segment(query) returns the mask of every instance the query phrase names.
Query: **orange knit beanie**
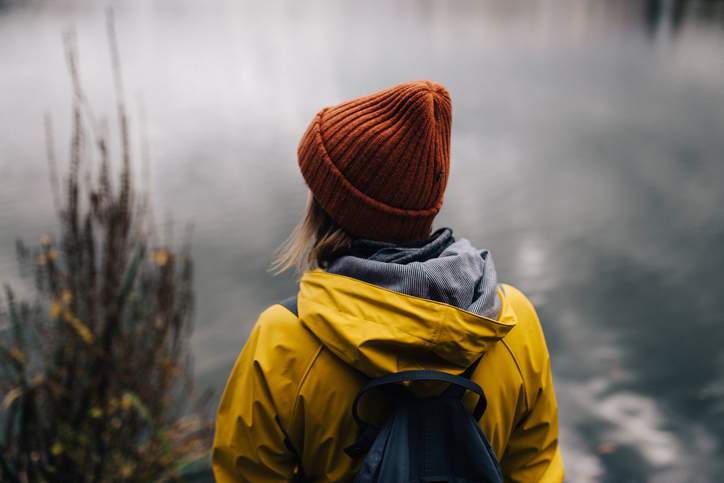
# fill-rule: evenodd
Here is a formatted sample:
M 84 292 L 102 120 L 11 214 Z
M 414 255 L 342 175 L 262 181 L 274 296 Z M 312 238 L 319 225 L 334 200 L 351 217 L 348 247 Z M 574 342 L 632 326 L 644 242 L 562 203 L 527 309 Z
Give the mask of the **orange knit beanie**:
M 321 110 L 310 123 L 298 146 L 298 161 L 305 180 L 317 202 L 333 220 L 353 236 L 392 242 L 417 241 L 430 235 L 432 222 L 442 205 L 449 169 L 451 122 L 451 100 L 445 87 L 431 81 L 416 81 L 401 84 L 370 95 L 354 99 Z

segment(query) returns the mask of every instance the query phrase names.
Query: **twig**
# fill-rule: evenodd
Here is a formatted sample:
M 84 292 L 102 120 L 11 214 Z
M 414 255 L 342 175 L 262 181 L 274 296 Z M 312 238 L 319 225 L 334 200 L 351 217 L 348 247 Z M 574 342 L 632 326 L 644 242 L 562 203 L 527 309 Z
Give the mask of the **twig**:
M 60 208 L 60 183 L 57 170 L 57 166 L 54 147 L 54 143 L 52 125 L 52 119 L 50 113 L 46 112 L 44 116 L 44 120 L 46 149 L 46 156 L 49 172 L 49 179 L 52 196 L 54 211 L 59 212 Z

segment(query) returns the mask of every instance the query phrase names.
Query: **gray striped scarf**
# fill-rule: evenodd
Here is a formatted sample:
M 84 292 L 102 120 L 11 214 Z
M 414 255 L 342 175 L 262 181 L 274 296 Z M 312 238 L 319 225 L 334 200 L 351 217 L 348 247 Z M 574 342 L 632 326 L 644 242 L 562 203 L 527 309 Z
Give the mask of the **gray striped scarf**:
M 440 228 L 428 239 L 421 242 L 400 245 L 357 238 L 353 243 L 350 252 L 332 261 L 325 269 L 330 273 L 345 275 L 398 292 L 452 305 L 480 315 L 496 319 L 502 305 L 497 294 L 497 277 L 492 257 L 489 250 L 476 250 L 467 239 L 454 240 L 451 228 Z

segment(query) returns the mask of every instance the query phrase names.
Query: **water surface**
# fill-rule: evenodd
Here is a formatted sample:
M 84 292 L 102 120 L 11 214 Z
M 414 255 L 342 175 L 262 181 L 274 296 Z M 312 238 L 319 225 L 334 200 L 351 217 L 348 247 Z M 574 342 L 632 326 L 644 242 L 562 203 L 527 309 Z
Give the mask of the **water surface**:
M 724 4 L 720 2 L 551 1 L 537 2 L 263 2 L 175 2 L 138 0 L 116 3 L 116 13 L 126 92 L 135 121 L 143 103 L 153 163 L 151 180 L 158 219 L 194 224 L 198 308 L 193 346 L 198 380 L 219 390 L 259 311 L 293 292 L 293 277 L 272 277 L 266 270 L 273 252 L 303 211 L 305 188 L 296 166 L 295 145 L 317 109 L 406 80 L 428 78 L 445 84 L 452 94 L 454 115 L 451 175 L 446 204 L 437 222 L 493 252 L 501 279 L 523 289 L 539 308 L 553 362 L 569 482 L 703 482 L 724 480 L 724 298 L 724 209 Z M 0 2 L 0 274 L 3 281 L 18 283 L 13 250 L 15 237 L 33 240 L 55 227 L 48 187 L 42 119 L 47 110 L 54 118 L 58 152 L 67 152 L 71 86 L 65 71 L 61 33 L 72 26 L 77 30 L 81 74 L 98 117 L 112 114 L 113 102 L 103 6 L 88 0 Z M 133 146 L 140 145 L 137 121 Z

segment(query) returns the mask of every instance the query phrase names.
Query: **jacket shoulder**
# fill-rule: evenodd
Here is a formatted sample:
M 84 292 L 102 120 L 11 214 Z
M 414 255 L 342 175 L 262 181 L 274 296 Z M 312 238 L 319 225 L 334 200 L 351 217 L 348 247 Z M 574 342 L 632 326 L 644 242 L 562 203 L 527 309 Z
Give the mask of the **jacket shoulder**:
M 283 420 L 289 417 L 302 383 L 315 359 L 321 350 L 322 346 L 318 339 L 302 325 L 298 318 L 286 308 L 279 304 L 274 304 L 260 314 L 250 336 L 249 341 L 253 341 L 253 362 L 263 373 L 270 390 L 275 397 L 283 400 L 279 401 L 280 416 Z
M 515 314 L 517 321 L 515 328 L 501 341 L 508 348 L 521 374 L 525 387 L 527 407 L 531 407 L 539 391 L 543 389 L 543 384 L 550 365 L 550 359 L 541 323 L 535 308 L 528 298 L 523 292 L 511 285 L 503 284 L 505 303 L 509 305 Z
M 276 303 L 263 310 L 258 317 L 253 330 L 259 332 L 265 336 L 274 338 L 278 345 L 290 344 L 296 348 L 301 349 L 307 346 L 318 346 L 320 343 L 312 333 L 303 326 L 296 315 L 293 313 L 281 303 Z

